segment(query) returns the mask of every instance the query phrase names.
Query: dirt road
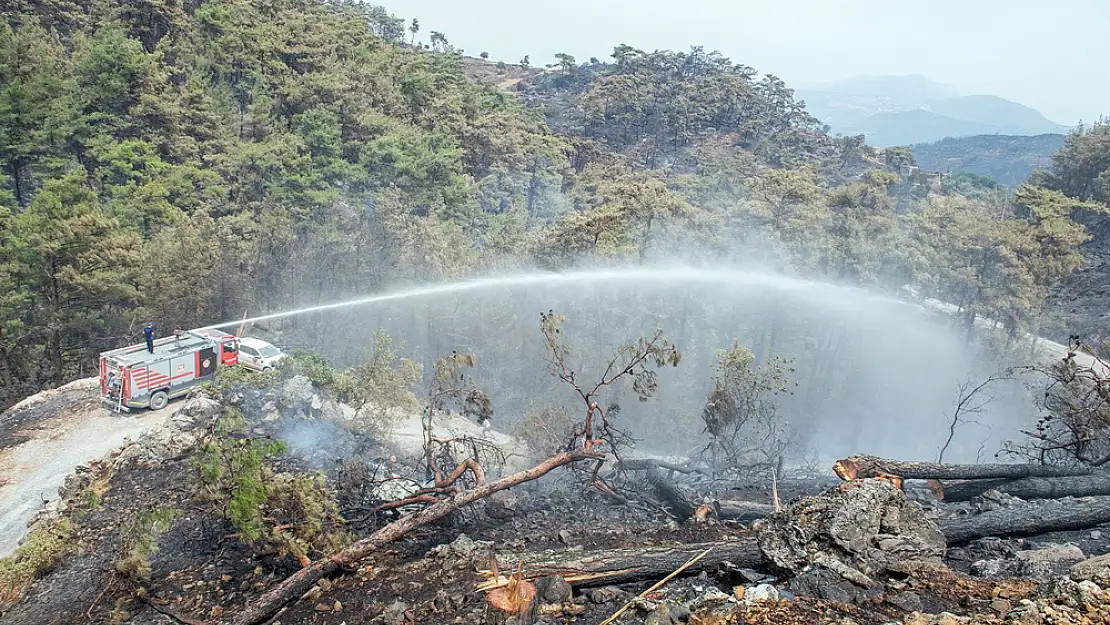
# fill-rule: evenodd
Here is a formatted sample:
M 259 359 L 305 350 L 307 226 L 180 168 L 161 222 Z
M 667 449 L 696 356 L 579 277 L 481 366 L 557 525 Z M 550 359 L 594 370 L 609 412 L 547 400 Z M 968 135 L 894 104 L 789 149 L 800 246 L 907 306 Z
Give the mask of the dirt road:
M 134 414 L 116 414 L 99 407 L 95 378 L 78 381 L 27 399 L 0 416 L 0 558 L 12 552 L 26 533 L 28 521 L 43 507 L 55 503 L 58 489 L 78 465 L 97 459 L 122 445 L 128 437 L 133 439 L 146 430 L 163 422 L 178 407 L 175 401 L 161 411 L 141 411 Z

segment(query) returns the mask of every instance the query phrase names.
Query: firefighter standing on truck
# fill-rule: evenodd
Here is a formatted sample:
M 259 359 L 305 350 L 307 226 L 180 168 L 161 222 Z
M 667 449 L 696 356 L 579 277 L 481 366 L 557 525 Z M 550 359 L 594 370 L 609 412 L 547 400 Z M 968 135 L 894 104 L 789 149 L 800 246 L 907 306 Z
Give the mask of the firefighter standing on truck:
M 147 347 L 148 353 L 154 353 L 154 349 L 153 345 L 154 339 L 154 331 L 152 326 L 152 322 L 148 322 L 147 326 L 145 327 L 143 331 Z

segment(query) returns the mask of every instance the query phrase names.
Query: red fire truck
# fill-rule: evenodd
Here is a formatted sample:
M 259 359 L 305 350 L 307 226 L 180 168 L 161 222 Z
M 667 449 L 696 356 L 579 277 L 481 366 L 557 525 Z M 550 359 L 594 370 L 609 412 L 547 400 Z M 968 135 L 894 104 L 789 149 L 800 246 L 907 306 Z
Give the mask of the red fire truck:
M 144 343 L 105 352 L 100 355 L 99 374 L 103 403 L 120 412 L 136 408 L 149 408 L 157 410 L 165 407 L 170 399 L 186 394 L 190 389 L 214 377 L 218 367 L 238 365 L 239 344 L 236 336 L 211 329 L 177 331 L 171 336 L 155 340 L 152 354 Z

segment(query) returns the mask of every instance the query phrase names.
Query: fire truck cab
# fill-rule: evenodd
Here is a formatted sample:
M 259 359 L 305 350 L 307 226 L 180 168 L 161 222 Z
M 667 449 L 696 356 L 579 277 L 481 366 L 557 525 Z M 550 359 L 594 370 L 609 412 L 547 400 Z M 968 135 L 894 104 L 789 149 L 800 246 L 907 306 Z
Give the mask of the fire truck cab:
M 176 331 L 174 335 L 155 340 L 153 353 L 149 352 L 145 344 L 134 345 L 102 353 L 99 364 L 99 375 L 103 403 L 117 412 L 129 411 L 133 408 L 149 408 L 157 410 L 165 407 L 169 400 L 186 394 L 190 389 L 214 377 L 218 367 L 238 365 L 239 342 L 237 337 L 215 330 Z

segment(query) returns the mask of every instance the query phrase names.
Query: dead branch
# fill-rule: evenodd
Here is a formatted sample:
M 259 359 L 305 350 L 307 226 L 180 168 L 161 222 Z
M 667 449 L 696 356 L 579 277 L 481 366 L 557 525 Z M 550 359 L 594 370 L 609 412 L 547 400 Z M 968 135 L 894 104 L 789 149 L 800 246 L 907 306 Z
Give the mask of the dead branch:
M 597 458 L 597 454 L 583 450 L 558 454 L 531 468 L 462 492 L 388 524 L 369 536 L 352 544 L 334 555 L 313 562 L 275 586 L 247 606 L 230 621 L 234 625 L 256 625 L 266 620 L 284 606 L 302 595 L 318 581 L 354 564 L 418 528 L 444 518 L 462 508 L 496 493 L 539 478 L 555 469 L 584 459 Z
M 617 465 L 618 470 L 642 471 L 654 468 L 680 473 L 686 474 L 701 473 L 705 475 L 706 471 L 700 468 L 683 465 L 652 459 L 632 459 L 626 458 L 621 460 Z
M 745 501 L 719 500 L 714 505 L 720 518 L 743 522 L 748 522 L 769 517 L 780 510 L 774 504 L 770 505 Z
M 976 386 L 972 387 L 970 378 L 961 385 L 955 407 L 949 425 L 947 439 L 938 452 L 937 462 L 943 462 L 944 456 L 954 439 L 958 426 L 966 422 L 968 416 L 982 413 L 983 409 L 996 398 L 992 396 L 979 397 L 990 386 L 996 382 L 1013 379 L 1013 370 L 1008 370 L 1003 372 L 992 374 Z

